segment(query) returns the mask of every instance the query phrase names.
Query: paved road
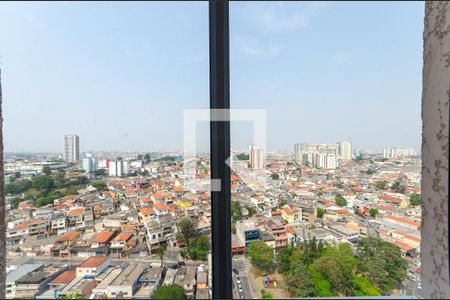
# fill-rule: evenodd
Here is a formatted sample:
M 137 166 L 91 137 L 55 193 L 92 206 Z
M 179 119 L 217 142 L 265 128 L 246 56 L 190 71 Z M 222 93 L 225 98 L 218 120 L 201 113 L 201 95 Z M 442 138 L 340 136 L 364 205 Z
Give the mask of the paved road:
M 355 214 L 356 215 L 354 215 L 360 226 L 367 228 L 368 232 L 368 236 L 373 236 L 378 237 L 379 235 L 378 231 L 375 228 L 372 224 L 365 219 Z
M 235 268 L 238 270 L 241 281 L 243 288 L 244 299 L 255 299 L 256 290 L 253 288 L 251 283 L 252 281 L 250 277 L 252 275 L 250 272 L 250 267 L 251 265 L 247 260 L 243 259 L 233 259 L 233 268 Z

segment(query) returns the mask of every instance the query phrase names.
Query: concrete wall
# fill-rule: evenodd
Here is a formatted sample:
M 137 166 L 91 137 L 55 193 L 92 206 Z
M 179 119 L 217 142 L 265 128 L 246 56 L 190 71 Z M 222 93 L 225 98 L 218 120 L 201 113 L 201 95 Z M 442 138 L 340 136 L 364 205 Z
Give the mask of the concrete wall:
M 422 238 L 421 252 L 422 260 L 422 295 L 426 298 L 450 298 L 450 293 L 448 243 L 448 199 L 449 131 L 450 66 L 450 3 L 443 1 L 429 2 L 425 5 L 424 52 L 422 108 L 423 128 L 422 155 L 423 163 L 422 167 L 423 223 L 421 232 Z

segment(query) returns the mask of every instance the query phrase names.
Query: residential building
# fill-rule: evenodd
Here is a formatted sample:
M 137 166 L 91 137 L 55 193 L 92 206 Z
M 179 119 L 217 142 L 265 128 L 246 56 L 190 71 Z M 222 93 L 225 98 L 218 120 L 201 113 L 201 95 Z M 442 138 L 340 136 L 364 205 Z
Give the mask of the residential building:
M 68 162 L 75 162 L 79 161 L 80 157 L 79 152 L 79 137 L 76 135 L 65 135 L 64 144 L 64 160 Z

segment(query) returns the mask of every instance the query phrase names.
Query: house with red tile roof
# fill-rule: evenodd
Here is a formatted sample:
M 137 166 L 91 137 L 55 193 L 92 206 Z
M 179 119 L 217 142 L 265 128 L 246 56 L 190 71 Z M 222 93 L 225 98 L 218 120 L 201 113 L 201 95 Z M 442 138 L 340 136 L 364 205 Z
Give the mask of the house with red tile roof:
M 392 223 L 406 227 L 411 229 L 418 230 L 420 229 L 421 225 L 420 223 L 413 221 L 405 217 L 402 217 L 394 215 L 388 215 L 384 216 L 384 219 Z
M 56 290 L 60 290 L 74 279 L 76 278 L 76 270 L 75 268 L 71 268 L 66 270 L 58 276 L 49 282 L 48 284 L 50 288 Z
M 83 227 L 85 224 L 84 220 L 85 218 L 85 208 L 83 207 L 78 207 L 69 211 L 67 215 L 68 225 L 70 227 Z
M 109 257 L 101 256 L 94 256 L 87 259 L 78 266 L 76 268 L 76 276 L 78 277 L 82 277 L 87 275 L 90 276 L 97 276 L 111 264 L 111 260 Z
M 162 203 L 156 202 L 158 203 L 154 203 L 153 208 L 153 209 L 157 216 L 167 215 L 168 213 L 168 209 L 166 205 Z
M 111 240 L 110 251 L 111 249 L 111 255 L 116 258 L 122 258 L 123 252 L 129 250 L 130 246 L 130 243 L 129 243 L 132 238 L 134 234 L 131 232 L 120 232 L 116 237 Z
M 155 211 L 151 208 L 148 207 L 144 207 L 140 209 L 139 214 L 139 215 L 141 222 L 149 222 L 156 219 L 156 215 Z
M 115 232 L 113 231 L 104 231 L 97 234 L 94 239 L 91 243 L 91 248 L 95 248 L 108 247 L 111 241 L 115 235 Z

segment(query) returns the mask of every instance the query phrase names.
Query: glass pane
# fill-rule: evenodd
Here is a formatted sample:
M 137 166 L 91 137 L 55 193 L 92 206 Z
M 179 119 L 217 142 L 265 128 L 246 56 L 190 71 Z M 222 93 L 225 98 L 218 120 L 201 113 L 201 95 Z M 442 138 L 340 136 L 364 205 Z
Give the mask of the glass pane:
M 383 3 L 232 2 L 230 6 L 231 82 L 231 105 L 233 109 L 261 109 L 266 111 L 265 126 L 255 126 L 250 123 L 236 123 L 232 129 L 232 147 L 236 157 L 232 182 L 234 298 L 340 296 L 417 295 L 420 288 L 420 226 L 421 222 L 420 157 L 421 124 L 420 111 L 422 57 L 423 3 Z M 258 134 L 265 134 L 267 143 L 260 144 L 255 140 Z
M 204 2 L 98 3 L 61 3 L 5 3 L 0 6 L 0 49 L 4 98 L 5 160 L 7 217 L 8 279 L 7 297 L 66 297 L 148 298 L 165 292 L 173 299 L 179 290 L 171 284 L 179 284 L 182 293 L 191 298 L 207 298 L 209 294 L 210 197 L 207 189 L 185 190 L 183 161 L 184 133 L 184 109 L 209 109 L 209 67 L 208 4 Z M 209 127 L 201 125 L 191 133 L 201 157 L 195 170 L 199 178 L 208 177 L 209 145 Z

